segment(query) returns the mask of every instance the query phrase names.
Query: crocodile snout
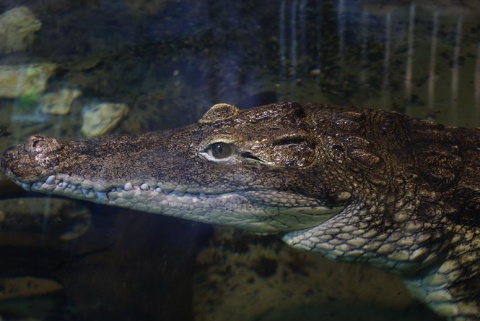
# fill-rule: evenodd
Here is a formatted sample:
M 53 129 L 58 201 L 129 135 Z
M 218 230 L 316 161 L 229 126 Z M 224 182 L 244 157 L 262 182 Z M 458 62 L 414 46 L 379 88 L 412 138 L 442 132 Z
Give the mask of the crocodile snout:
M 4 150 L 0 158 L 0 169 L 6 176 L 16 181 L 20 179 L 24 182 L 32 182 L 44 177 L 51 175 L 54 171 L 54 169 L 58 162 L 57 153 L 61 146 L 55 138 L 43 136 L 32 136 L 23 144 L 9 147 Z

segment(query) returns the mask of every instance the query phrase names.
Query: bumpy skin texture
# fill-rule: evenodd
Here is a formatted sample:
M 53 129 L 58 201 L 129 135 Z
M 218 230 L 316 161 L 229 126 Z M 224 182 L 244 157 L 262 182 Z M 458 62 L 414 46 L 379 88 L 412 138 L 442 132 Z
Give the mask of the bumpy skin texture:
M 292 247 L 314 252 L 336 260 L 364 262 L 400 275 L 412 293 L 439 314 L 455 321 L 480 319 L 480 130 L 446 127 L 394 113 L 357 108 L 287 102 L 263 106 L 245 112 L 225 104 L 214 105 L 198 123 L 182 129 L 131 136 L 115 136 L 79 141 L 63 141 L 48 137 L 34 136 L 22 145 L 10 148 L 2 154 L 1 170 L 18 184 L 29 190 L 52 193 L 109 204 L 218 224 L 234 226 L 260 232 L 278 233 Z

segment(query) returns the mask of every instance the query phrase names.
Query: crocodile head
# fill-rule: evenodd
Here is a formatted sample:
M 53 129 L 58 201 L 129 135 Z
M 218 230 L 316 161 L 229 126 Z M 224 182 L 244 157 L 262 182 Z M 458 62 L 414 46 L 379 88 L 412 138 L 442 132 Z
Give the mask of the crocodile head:
M 2 171 L 15 182 L 28 190 L 55 194 L 107 204 L 191 219 L 211 223 L 238 227 L 259 232 L 276 232 L 300 229 L 316 225 L 343 209 L 350 194 L 336 187 L 327 186 L 316 166 L 320 157 L 317 147 L 317 139 L 312 135 L 302 106 L 290 103 L 241 112 L 233 106 L 225 104 L 215 105 L 194 125 L 178 130 L 165 131 L 136 135 L 121 135 L 78 141 L 65 141 L 43 136 L 32 136 L 25 143 L 6 150 L 1 160 Z
M 77 141 L 65 141 L 43 136 L 32 136 L 24 144 L 6 149 L 1 158 L 1 170 L 16 183 L 28 190 L 50 193 L 112 205 L 268 233 L 280 233 L 284 241 L 292 247 L 319 253 L 332 259 L 363 262 L 400 275 L 410 291 L 439 314 L 456 321 L 477 320 L 480 313 L 480 188 L 480 130 L 447 127 L 393 113 L 348 107 L 290 103 L 279 103 L 242 111 L 228 104 L 216 104 L 195 124 L 181 129 L 136 135 L 121 135 Z

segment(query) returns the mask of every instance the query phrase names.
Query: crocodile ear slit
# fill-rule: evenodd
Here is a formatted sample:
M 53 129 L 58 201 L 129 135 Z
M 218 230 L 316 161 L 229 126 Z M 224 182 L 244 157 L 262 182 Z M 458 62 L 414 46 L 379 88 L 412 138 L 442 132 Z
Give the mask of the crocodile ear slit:
M 198 123 L 202 124 L 209 123 L 213 123 L 218 121 L 222 121 L 233 117 L 239 114 L 240 110 L 236 107 L 232 105 L 224 103 L 216 104 L 210 108 L 198 122 Z

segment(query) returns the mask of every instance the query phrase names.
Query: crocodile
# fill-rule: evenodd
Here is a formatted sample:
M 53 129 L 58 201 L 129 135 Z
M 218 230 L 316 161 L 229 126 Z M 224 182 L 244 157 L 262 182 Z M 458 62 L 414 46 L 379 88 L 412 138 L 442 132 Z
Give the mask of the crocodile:
M 25 143 L 7 148 L 1 158 L 1 171 L 26 190 L 56 194 L 79 199 L 204 222 L 235 227 L 259 233 L 275 233 L 293 248 L 317 253 L 328 258 L 341 261 L 362 262 L 400 276 L 410 293 L 446 319 L 455 321 L 480 320 L 480 130 L 445 126 L 430 121 L 412 118 L 399 113 L 353 107 L 291 102 L 282 102 L 242 111 L 230 104 L 216 104 L 196 123 L 184 128 L 130 135 L 116 135 L 76 141 L 64 140 L 38 135 L 30 137 Z

